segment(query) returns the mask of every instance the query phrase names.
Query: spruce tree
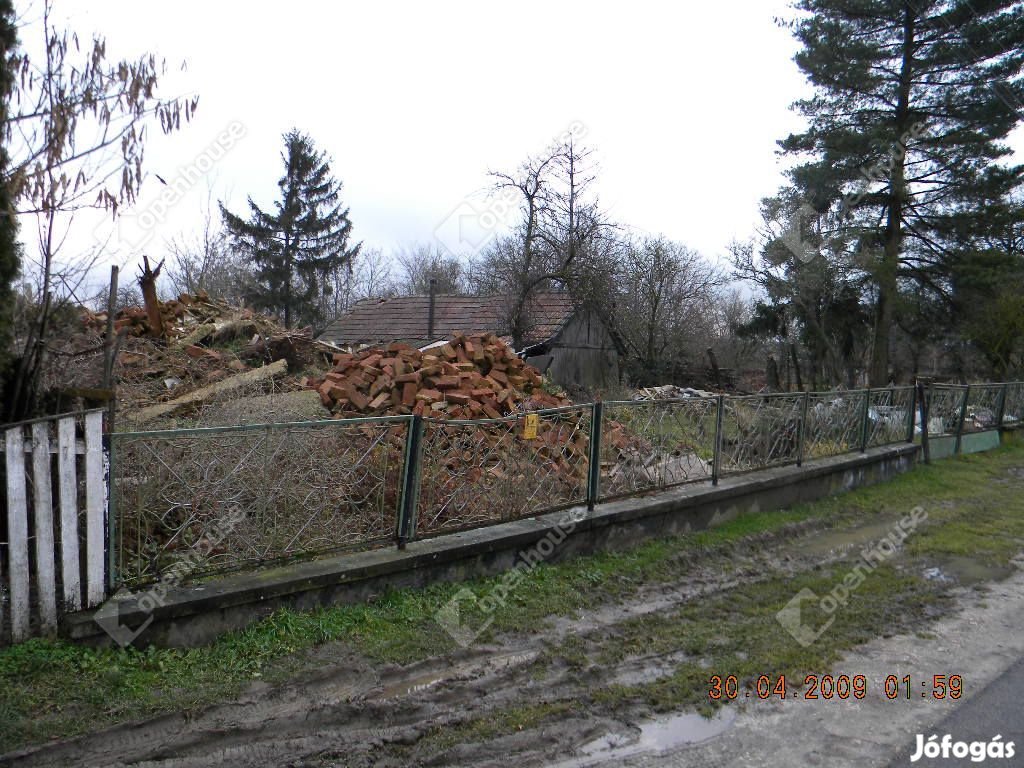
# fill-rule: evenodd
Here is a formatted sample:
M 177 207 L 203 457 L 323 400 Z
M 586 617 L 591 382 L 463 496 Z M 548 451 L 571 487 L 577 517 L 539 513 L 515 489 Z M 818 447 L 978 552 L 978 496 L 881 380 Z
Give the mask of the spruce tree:
M 280 194 L 273 212 L 265 212 L 249 197 L 250 214 L 248 220 L 232 214 L 221 204 L 225 224 L 235 246 L 253 260 L 257 286 L 250 298 L 254 306 L 277 313 L 289 329 L 294 321 L 315 322 L 320 321 L 317 301 L 327 275 L 340 267 L 348 267 L 359 252 L 360 244 L 349 245 L 352 227 L 348 210 L 341 205 L 341 183 L 334 178 L 326 155 L 317 149 L 309 137 L 294 129 L 284 135 L 285 149 L 281 156 L 286 170 L 278 183 Z
M 14 296 L 13 283 L 19 271 L 19 247 L 17 241 L 17 223 L 14 204 L 8 184 L 0 182 L 0 401 L 5 402 L 4 384 L 9 367 L 12 332 Z M 4 138 L 0 151 L 0 180 L 7 179 L 9 160 L 6 141 L 9 100 L 14 79 L 12 57 L 17 47 L 17 37 L 11 0 L 0 0 L 0 137 Z
M 1004 140 L 1020 121 L 1024 90 L 1020 77 L 1024 61 L 1024 3 L 1000 0 L 799 0 L 794 7 L 805 14 L 791 25 L 803 49 L 794 58 L 815 89 L 815 95 L 794 105 L 810 122 L 807 130 L 779 142 L 783 150 L 803 162 L 790 171 L 791 179 L 814 210 L 829 222 L 832 234 L 846 239 L 869 280 L 875 311 L 869 382 L 875 386 L 888 382 L 890 338 L 902 289 L 949 295 L 952 260 L 985 234 L 991 207 L 1000 205 L 1022 177 L 1022 167 L 1006 163 L 1011 151 Z

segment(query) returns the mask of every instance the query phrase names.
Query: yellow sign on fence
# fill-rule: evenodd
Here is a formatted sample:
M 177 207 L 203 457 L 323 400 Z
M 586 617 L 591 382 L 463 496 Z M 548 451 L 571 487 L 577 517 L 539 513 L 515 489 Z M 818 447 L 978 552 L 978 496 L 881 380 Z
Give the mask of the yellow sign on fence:
M 537 437 L 539 422 L 539 415 L 535 413 L 528 413 L 525 418 L 523 433 L 523 439 L 536 439 Z

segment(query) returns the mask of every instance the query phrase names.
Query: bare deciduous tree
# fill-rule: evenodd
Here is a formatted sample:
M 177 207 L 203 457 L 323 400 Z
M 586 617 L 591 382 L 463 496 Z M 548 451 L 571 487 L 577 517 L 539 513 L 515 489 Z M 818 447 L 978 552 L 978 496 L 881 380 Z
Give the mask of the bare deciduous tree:
M 155 93 L 166 66 L 150 54 L 134 60 L 108 60 L 105 40 L 98 36 L 84 46 L 75 32 L 54 25 L 52 0 L 45 0 L 39 29 L 44 41 L 39 58 L 22 51 L 14 56 L 18 74 L 12 95 L 10 113 L 3 138 L 11 159 L 2 182 L 9 188 L 19 214 L 35 216 L 38 229 L 38 252 L 26 252 L 26 261 L 38 274 L 40 307 L 24 337 L 10 398 L 5 398 L 8 416 L 16 419 L 34 410 L 36 385 L 46 351 L 50 317 L 73 293 L 71 288 L 87 268 L 91 255 L 74 254 L 62 261 L 60 253 L 67 243 L 75 212 L 84 208 L 101 208 L 115 215 L 121 207 L 134 201 L 142 180 L 147 122 L 154 118 L 166 134 L 179 129 L 195 110 L 197 99 L 160 100 Z
M 619 288 L 615 317 L 616 327 L 627 346 L 634 363 L 632 368 L 637 376 L 649 380 L 667 376 L 667 372 L 684 364 L 698 345 L 704 345 L 714 334 L 715 303 L 725 279 L 721 271 L 693 250 L 661 236 L 630 245 L 625 250 L 624 263 L 617 280 Z
M 541 156 L 528 158 L 515 173 L 493 172 L 494 192 L 513 192 L 520 198 L 520 220 L 511 234 L 497 239 L 473 264 L 471 270 L 473 288 L 479 292 L 503 293 L 508 296 L 508 323 L 514 346 L 520 349 L 529 331 L 529 302 L 534 292 L 549 287 L 557 287 L 583 297 L 596 275 L 594 269 L 608 250 L 606 240 L 612 237 L 613 227 L 603 214 L 591 189 L 596 176 L 591 163 L 592 151 L 579 147 L 571 136 Z
M 416 244 L 399 251 L 394 257 L 402 272 L 399 284 L 402 293 L 413 295 L 421 295 L 429 292 L 431 279 L 435 280 L 435 291 L 440 294 L 459 294 L 467 291 L 463 264 L 454 256 L 444 253 L 440 248 L 422 244 Z
M 357 302 L 369 298 L 382 298 L 397 295 L 398 289 L 392 275 L 392 265 L 379 248 L 361 248 L 348 266 L 342 266 L 331 270 L 324 284 L 324 290 L 321 300 L 321 315 L 328 321 L 333 320 Z
M 171 239 L 167 244 L 167 282 L 174 295 L 185 293 L 195 294 L 204 291 L 214 297 L 240 306 L 255 285 L 251 265 L 231 248 L 228 236 L 213 209 L 213 195 L 211 189 L 202 210 L 201 226 L 198 232 L 191 236 L 182 235 Z

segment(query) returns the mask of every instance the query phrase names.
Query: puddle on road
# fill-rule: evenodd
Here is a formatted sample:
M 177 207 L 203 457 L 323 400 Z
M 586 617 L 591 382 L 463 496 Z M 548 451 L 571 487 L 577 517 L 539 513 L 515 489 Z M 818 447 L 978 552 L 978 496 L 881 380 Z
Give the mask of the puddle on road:
M 1011 565 L 999 565 L 980 561 L 974 558 L 963 556 L 950 556 L 931 561 L 938 564 L 926 568 L 923 573 L 925 579 L 946 583 L 954 582 L 963 586 L 972 586 L 979 583 L 991 581 L 1000 581 L 1012 575 L 1017 569 Z
M 715 717 L 709 719 L 697 714 L 683 714 L 642 723 L 635 732 L 627 733 L 609 733 L 578 748 L 579 757 L 559 764 L 560 768 L 582 768 L 613 759 L 617 759 L 647 752 L 663 752 L 674 748 L 702 743 L 723 733 L 732 725 L 736 717 L 736 710 L 731 707 L 719 710 Z
M 822 557 L 833 554 L 842 555 L 855 551 L 859 552 L 865 549 L 896 532 L 900 518 L 893 518 L 853 528 L 823 531 L 814 533 L 806 542 L 795 542 L 793 547 L 801 556 Z

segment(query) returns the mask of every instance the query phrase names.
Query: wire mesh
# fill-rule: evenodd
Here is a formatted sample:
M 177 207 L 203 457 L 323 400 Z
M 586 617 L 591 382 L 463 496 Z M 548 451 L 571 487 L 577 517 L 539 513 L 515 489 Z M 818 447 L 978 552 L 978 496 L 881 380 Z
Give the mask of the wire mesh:
M 844 392 L 812 393 L 808 394 L 807 419 L 804 436 L 804 458 L 811 459 L 839 455 L 860 449 L 864 439 L 865 417 L 865 399 L 869 396 L 865 390 Z
M 799 426 L 803 398 L 802 394 L 774 394 L 767 395 L 731 397 L 724 399 L 720 464 L 721 473 L 739 472 L 795 462 L 798 458 Z
M 169 578 L 179 581 L 206 574 L 234 570 L 244 566 L 318 554 L 387 540 L 394 537 L 407 417 L 385 419 L 332 421 L 114 435 L 115 457 L 111 479 L 112 499 L 117 516 L 118 549 L 117 572 L 120 582 L 131 586 Z
M 872 389 L 869 394 L 868 423 L 868 448 L 908 441 L 911 415 L 910 411 L 914 405 L 914 387 L 893 387 L 885 389 Z
M 980 384 L 970 386 L 966 408 L 966 415 L 963 425 L 963 432 L 972 432 L 995 429 L 998 425 L 997 423 L 1000 405 L 1004 389 L 1003 385 L 995 384 Z
M 600 487 L 602 499 L 664 488 L 688 482 L 709 479 L 712 473 L 718 398 L 694 398 L 674 400 L 604 402 L 601 448 L 602 476 Z
M 929 436 L 956 434 L 958 429 L 963 401 L 965 386 L 941 385 L 933 385 L 928 394 L 929 398 L 928 409 L 928 430 Z
M 1016 425 L 1024 421 L 1024 382 L 1014 382 L 1006 385 L 1006 394 L 1003 409 L 1003 425 Z
M 416 534 L 422 536 L 502 522 L 585 502 L 587 497 L 590 434 L 592 409 L 589 405 L 536 412 L 537 424 L 536 437 L 529 438 L 525 412 L 494 420 L 455 421 L 440 419 L 426 419 L 420 473 L 420 491 L 417 509 Z

